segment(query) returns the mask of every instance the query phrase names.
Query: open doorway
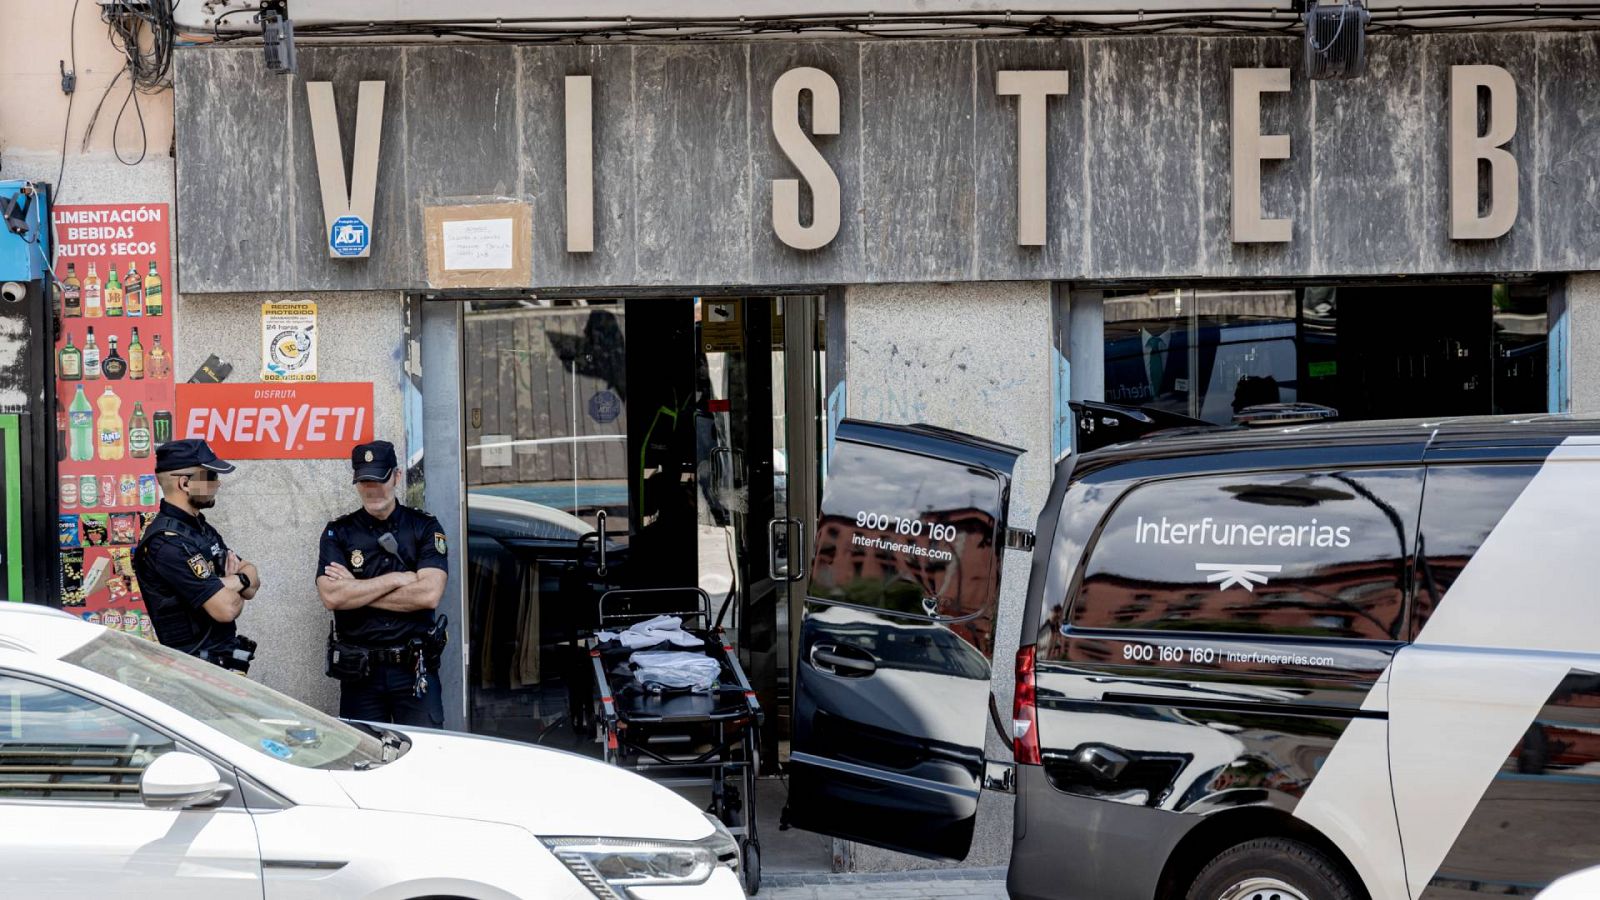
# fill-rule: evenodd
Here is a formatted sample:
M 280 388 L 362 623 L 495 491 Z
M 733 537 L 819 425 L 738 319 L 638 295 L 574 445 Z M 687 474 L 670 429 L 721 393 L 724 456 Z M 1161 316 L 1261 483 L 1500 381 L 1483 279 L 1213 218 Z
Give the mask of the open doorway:
M 814 533 L 819 491 L 822 303 L 814 294 L 789 296 L 468 301 L 463 336 L 463 408 L 467 494 L 467 682 L 469 729 L 479 733 L 599 756 L 592 720 L 595 685 L 583 637 L 598 625 L 598 604 L 607 591 L 697 587 L 705 592 L 768 716 L 761 732 L 763 774 L 775 775 L 790 733 L 791 613 L 803 603 L 810 535 Z M 760 812 L 773 818 L 782 806 L 781 785 L 773 784 Z M 819 869 L 828 865 L 827 843 L 810 835 Z M 783 868 L 782 847 L 768 846 L 768 869 Z

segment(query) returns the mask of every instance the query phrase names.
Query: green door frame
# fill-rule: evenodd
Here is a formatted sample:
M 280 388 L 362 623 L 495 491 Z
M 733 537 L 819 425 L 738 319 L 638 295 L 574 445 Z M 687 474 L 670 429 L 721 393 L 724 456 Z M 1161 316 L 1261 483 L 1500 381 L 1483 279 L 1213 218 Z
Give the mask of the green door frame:
M 17 414 L 0 414 L 0 438 L 3 442 L 4 470 L 4 507 L 5 545 L 7 582 L 5 599 L 15 601 L 23 600 L 23 562 L 21 501 L 22 493 L 20 455 L 20 422 Z

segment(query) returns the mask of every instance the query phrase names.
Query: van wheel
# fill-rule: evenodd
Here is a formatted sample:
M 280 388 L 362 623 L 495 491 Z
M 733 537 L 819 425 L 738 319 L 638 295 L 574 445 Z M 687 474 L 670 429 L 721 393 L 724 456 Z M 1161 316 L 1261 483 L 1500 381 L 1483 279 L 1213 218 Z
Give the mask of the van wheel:
M 1303 843 L 1287 839 L 1267 838 L 1249 841 L 1226 850 L 1205 866 L 1186 895 L 1187 900 L 1355 900 L 1359 895 L 1349 876 L 1323 853 Z

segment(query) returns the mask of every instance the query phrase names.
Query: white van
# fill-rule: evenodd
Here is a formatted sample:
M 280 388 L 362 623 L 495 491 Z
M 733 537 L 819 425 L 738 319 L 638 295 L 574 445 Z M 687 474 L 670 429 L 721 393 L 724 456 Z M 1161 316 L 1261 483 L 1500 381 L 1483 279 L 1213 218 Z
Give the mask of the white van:
M 1012 897 L 1071 900 L 1454 900 L 1529 895 L 1600 858 L 1600 420 L 1561 417 L 1321 424 L 1268 429 L 1174 427 L 1148 414 L 1096 404 L 1077 409 L 1079 451 L 1061 461 L 1038 527 L 1008 737 L 1014 737 L 1015 828 L 1008 885 Z M 1007 545 L 1028 546 L 1006 521 L 1014 449 L 947 432 L 848 422 L 840 428 L 823 507 L 799 659 L 789 818 L 794 825 L 913 853 L 957 860 L 969 851 L 980 790 L 1008 782 L 983 755 L 985 729 L 993 727 L 989 686 L 1001 560 Z

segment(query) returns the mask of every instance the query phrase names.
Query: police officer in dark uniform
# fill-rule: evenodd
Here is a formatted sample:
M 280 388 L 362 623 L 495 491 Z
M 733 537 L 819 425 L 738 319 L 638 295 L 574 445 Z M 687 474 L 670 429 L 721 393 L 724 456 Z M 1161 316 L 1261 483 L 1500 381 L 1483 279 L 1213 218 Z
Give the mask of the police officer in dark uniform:
M 256 566 L 237 557 L 200 511 L 214 507 L 222 475 L 233 472 L 236 467 L 218 458 L 202 439 L 170 441 L 157 449 L 156 473 L 163 495 L 158 514 L 147 527 L 134 555 L 134 570 L 159 642 L 241 673 L 247 671 L 256 643 L 237 634 L 235 621 L 262 584 Z
M 427 727 L 443 727 L 443 708 L 438 667 L 445 641 L 445 620 L 434 615 L 447 579 L 447 541 L 442 527 L 432 515 L 397 503 L 400 470 L 393 445 L 384 440 L 356 446 L 352 453 L 353 475 L 363 508 L 328 523 L 322 536 L 316 584 L 325 606 L 335 615 L 328 646 L 328 674 L 341 680 L 340 714 L 343 718 Z

